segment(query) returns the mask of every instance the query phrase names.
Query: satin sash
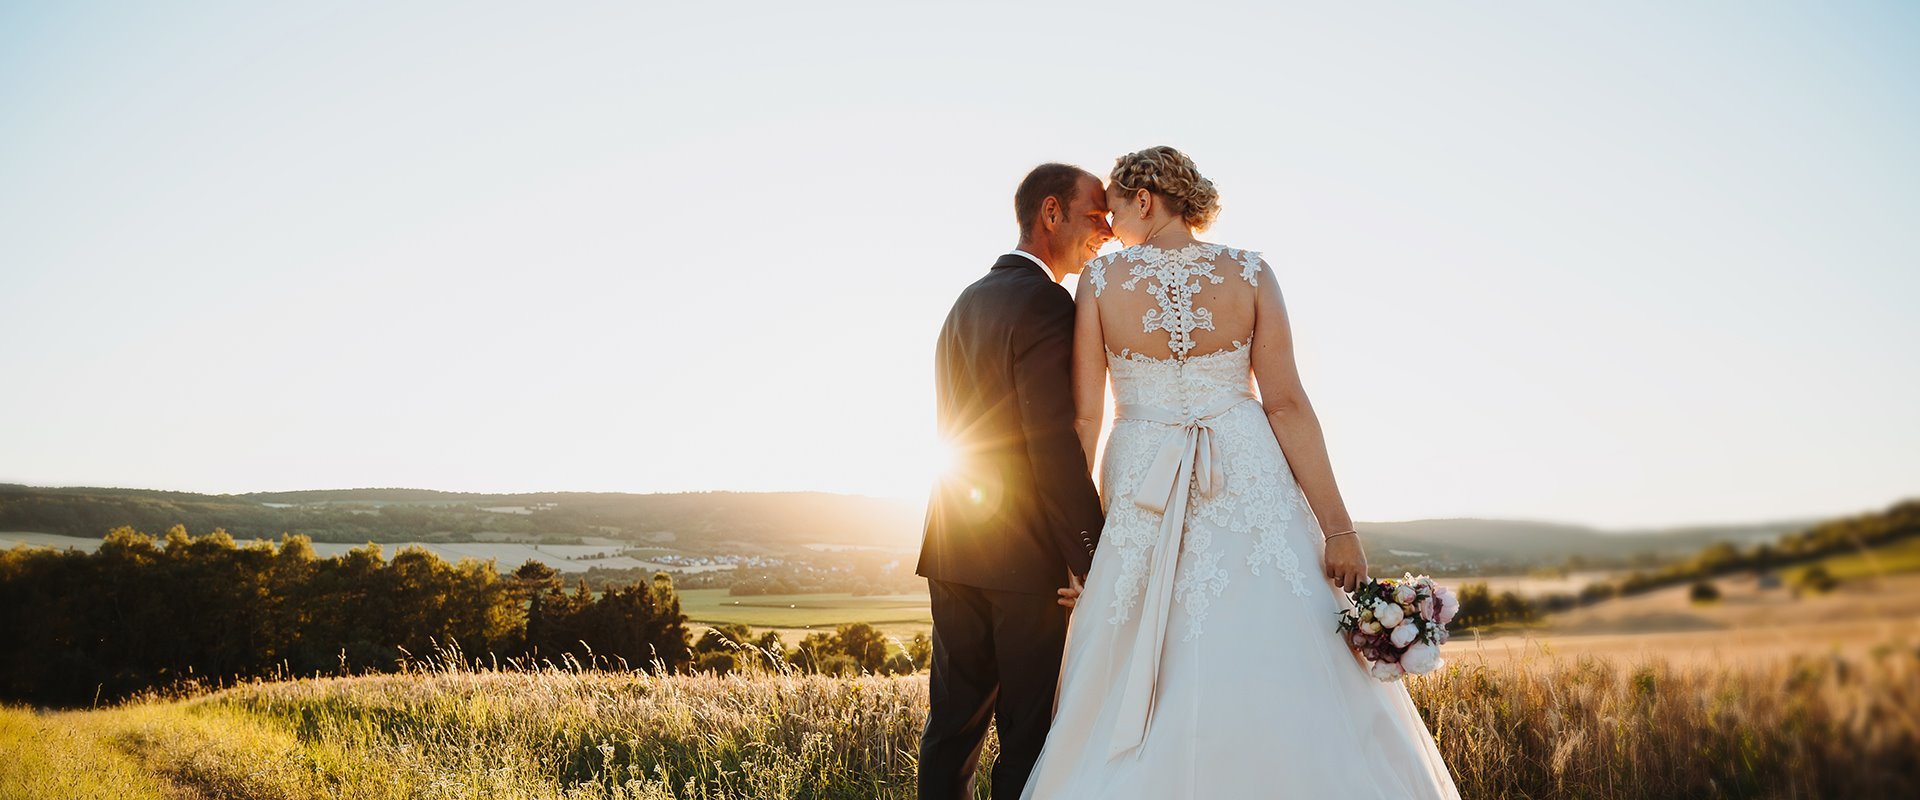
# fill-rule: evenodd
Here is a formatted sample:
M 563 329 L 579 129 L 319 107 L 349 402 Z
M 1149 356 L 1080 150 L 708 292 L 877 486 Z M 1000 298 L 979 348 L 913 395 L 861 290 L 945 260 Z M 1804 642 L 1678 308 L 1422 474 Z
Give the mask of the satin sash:
M 1116 419 L 1142 421 L 1169 426 L 1165 440 L 1134 492 L 1134 503 L 1163 516 L 1152 560 L 1137 632 L 1119 700 L 1108 758 L 1115 757 L 1138 747 L 1143 740 L 1154 709 L 1158 675 L 1173 597 L 1175 570 L 1181 548 L 1190 491 L 1197 490 L 1203 497 L 1213 495 L 1225 482 L 1218 444 L 1211 423 L 1238 405 L 1255 399 L 1250 391 L 1244 390 L 1196 414 L 1184 414 L 1154 406 L 1122 403 L 1116 407 Z

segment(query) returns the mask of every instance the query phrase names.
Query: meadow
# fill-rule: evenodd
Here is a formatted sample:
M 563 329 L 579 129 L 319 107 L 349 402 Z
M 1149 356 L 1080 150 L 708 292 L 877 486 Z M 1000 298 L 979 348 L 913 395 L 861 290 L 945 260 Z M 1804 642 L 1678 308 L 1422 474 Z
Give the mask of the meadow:
M 1903 574 L 1920 573 L 1920 538 L 1910 538 L 1905 540 L 1867 550 L 1829 557 L 1816 563 L 1836 579 L 1845 580 Z M 1810 564 L 1785 569 L 1781 572 L 1786 582 L 1793 583 L 1807 570 L 1817 565 Z
M 884 630 L 923 628 L 931 622 L 929 599 L 924 592 L 917 594 L 858 596 L 846 593 L 825 593 L 774 595 L 730 595 L 727 589 L 690 589 L 678 591 L 683 610 L 691 623 L 737 623 L 759 628 L 799 629 L 812 628 L 830 629 L 839 624 L 865 622 Z
M 0 798 L 480 798 L 896 799 L 912 797 L 917 742 L 927 703 L 926 676 L 835 678 L 758 668 L 728 675 L 653 675 L 580 669 L 575 661 L 529 669 L 478 669 L 444 653 L 395 673 L 267 681 L 145 695 L 127 703 L 86 710 L 0 709 Z M 1447 647 L 1447 669 L 1407 683 L 1467 798 L 1893 798 L 1920 791 L 1920 575 L 1883 573 L 1846 580 L 1831 594 L 1800 594 L 1742 577 L 1721 580 L 1721 600 L 1698 604 L 1679 586 L 1558 614 L 1533 627 L 1464 635 Z M 916 596 L 797 595 L 733 597 L 718 589 L 684 594 L 690 617 L 800 625 L 895 619 L 925 612 Z M 1875 552 L 1883 571 L 1898 553 Z
M 572 657 L 501 669 L 445 652 L 396 665 L 399 672 L 182 687 L 88 710 L 0 708 L 0 798 L 567 798 L 788 798 L 818 800 L 913 797 L 916 746 L 928 701 L 925 675 L 836 677 L 795 672 L 778 659 L 741 659 L 752 668 L 730 674 L 648 674 L 585 669 Z M 1818 565 L 1840 579 L 1833 591 L 1803 591 L 1795 580 L 1761 580 L 1748 571 L 1715 577 L 1716 599 L 1702 603 L 1681 583 L 1552 614 L 1533 623 L 1463 633 L 1447 646 L 1448 668 L 1407 683 L 1467 798 L 1882 798 L 1920 796 L 1920 557 L 1911 540 L 1824 557 Z M 925 628 L 924 595 L 740 595 L 692 589 L 678 593 L 695 637 L 705 623 L 733 622 L 798 633 L 865 621 L 892 635 Z M 612 663 L 596 645 L 586 664 Z M 1275 775 L 1284 788 L 1285 765 L 1278 754 Z
M 836 678 L 776 673 L 671 676 L 553 669 L 525 671 L 472 670 L 441 660 L 398 674 L 247 683 L 193 696 L 145 698 L 112 708 L 54 712 L 0 710 L 0 796 L 11 798 L 461 798 L 700 798 L 891 799 L 912 797 L 916 745 L 926 706 L 925 676 Z M 1910 797 L 1919 792 L 1920 652 L 1909 645 L 1859 657 L 1803 655 L 1750 664 L 1619 663 L 1601 658 L 1538 657 L 1490 663 L 1461 663 L 1408 684 L 1467 798 Z M 1284 756 L 1274 772 L 1284 786 Z

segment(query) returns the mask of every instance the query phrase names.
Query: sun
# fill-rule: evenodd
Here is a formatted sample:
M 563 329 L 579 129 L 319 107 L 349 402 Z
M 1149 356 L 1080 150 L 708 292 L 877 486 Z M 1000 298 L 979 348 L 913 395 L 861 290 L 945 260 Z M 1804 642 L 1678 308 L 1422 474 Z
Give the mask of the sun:
M 933 439 L 923 443 L 919 471 L 929 485 L 950 474 L 959 464 L 958 452 L 952 443 L 939 439 Z
M 857 493 L 911 500 L 924 500 L 939 481 L 959 467 L 958 451 L 949 443 L 935 437 L 903 438 L 874 448 L 870 456 L 860 459 L 860 474 L 864 479 L 863 485 L 852 490 Z

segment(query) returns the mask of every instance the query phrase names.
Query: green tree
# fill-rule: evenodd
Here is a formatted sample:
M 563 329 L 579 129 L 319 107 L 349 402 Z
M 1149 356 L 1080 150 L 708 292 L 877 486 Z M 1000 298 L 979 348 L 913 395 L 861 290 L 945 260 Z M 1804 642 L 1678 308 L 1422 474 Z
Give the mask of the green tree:
M 1838 586 L 1839 581 L 1834 578 L 1824 566 L 1817 564 L 1803 571 L 1796 582 L 1796 587 L 1801 590 L 1810 591 L 1816 593 L 1825 593 L 1831 591 Z
M 1459 607 L 1454 620 L 1449 627 L 1461 630 L 1493 624 L 1496 620 L 1496 609 L 1494 599 L 1487 584 L 1483 582 L 1462 584 L 1458 593 Z
M 736 652 L 749 645 L 752 639 L 751 631 L 747 626 L 735 623 L 724 623 L 706 630 L 692 648 L 696 654 L 703 654 L 719 652 Z
M 881 634 L 868 623 L 857 622 L 838 626 L 832 640 L 832 650 L 850 658 L 862 671 L 879 674 L 888 657 L 887 642 Z

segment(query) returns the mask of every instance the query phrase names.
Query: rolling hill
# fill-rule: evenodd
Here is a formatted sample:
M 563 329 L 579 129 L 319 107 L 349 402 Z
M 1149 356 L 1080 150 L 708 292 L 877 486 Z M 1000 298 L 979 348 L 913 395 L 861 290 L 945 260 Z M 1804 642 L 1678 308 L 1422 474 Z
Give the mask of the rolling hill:
M 707 554 L 791 553 L 811 545 L 845 545 L 912 552 L 918 548 L 921 510 L 916 502 L 836 494 L 715 492 L 659 494 L 557 492 L 490 494 L 395 488 L 316 490 L 215 495 L 135 489 L 76 487 L 48 488 L 0 484 L 0 529 L 96 537 L 121 524 L 156 534 L 178 523 L 197 533 L 221 527 L 238 537 L 276 538 L 283 533 L 305 534 L 319 542 L 362 542 L 514 540 L 559 543 L 594 537 Z M 1369 554 L 1385 567 L 1404 563 L 1436 568 L 1520 567 L 1561 563 L 1572 556 L 1603 561 L 1687 555 L 1720 540 L 1749 546 L 1807 526 L 1801 521 L 1619 532 L 1548 522 L 1487 519 L 1443 519 L 1358 525 L 1369 541 Z

